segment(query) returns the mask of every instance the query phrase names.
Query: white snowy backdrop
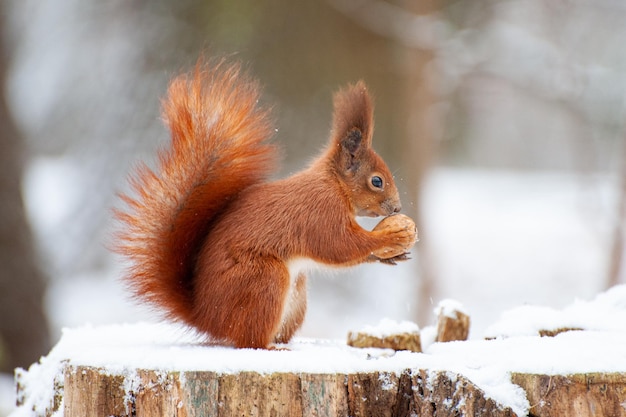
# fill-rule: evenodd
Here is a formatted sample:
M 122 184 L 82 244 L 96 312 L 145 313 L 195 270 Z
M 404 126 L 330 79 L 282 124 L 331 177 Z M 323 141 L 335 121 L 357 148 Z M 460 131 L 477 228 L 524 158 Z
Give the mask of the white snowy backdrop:
M 454 298 L 463 303 L 473 319 L 471 337 L 479 338 L 502 311 L 525 303 L 561 307 L 578 298 L 589 299 L 606 287 L 623 186 L 626 79 L 626 7 L 620 1 L 481 1 L 435 3 L 436 13 L 415 20 L 413 28 L 397 34 L 399 42 L 426 45 L 434 50 L 434 58 L 424 76 L 432 78 L 438 98 L 431 111 L 438 127 L 436 135 L 438 151 L 423 191 L 424 228 L 420 233 L 437 279 L 432 308 L 442 298 Z M 115 1 L 104 4 L 80 1 L 11 1 L 12 66 L 8 82 L 12 111 L 28 141 L 31 157 L 23 182 L 28 212 L 50 280 L 46 304 L 55 339 L 63 326 L 157 319 L 152 314 L 128 301 L 117 279 L 122 266 L 105 249 L 111 229 L 110 208 L 133 160 L 153 153 L 155 145 L 168 137 L 159 120 L 158 99 L 172 70 L 186 66 L 196 44 L 180 44 L 181 63 L 163 70 L 166 52 L 150 45 L 157 39 L 190 29 L 182 17 L 157 10 L 142 16 L 127 2 Z M 311 279 L 309 312 L 301 335 L 343 338 L 348 330 L 383 318 L 414 319 L 416 263 L 424 260 L 416 256 L 412 263 L 394 268 L 368 265 L 344 274 Z M 0 377 L 0 416 L 12 400 L 10 376 Z M 304 154 L 286 162 L 293 168 L 307 159 Z M 280 112 L 297 119 L 300 115 L 280 105 Z M 329 122 L 321 116 L 322 135 Z M 212 40 L 198 41 L 202 48 Z M 379 3 L 366 1 L 363 8 Z M 319 101 L 328 106 L 327 95 Z M 623 270 L 617 281 L 624 282 Z

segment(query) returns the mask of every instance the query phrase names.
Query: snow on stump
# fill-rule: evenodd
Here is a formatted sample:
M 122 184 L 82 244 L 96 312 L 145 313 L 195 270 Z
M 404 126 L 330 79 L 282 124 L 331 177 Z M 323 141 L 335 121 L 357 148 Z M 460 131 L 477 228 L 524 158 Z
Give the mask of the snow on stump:
M 468 339 L 470 324 L 470 317 L 464 310 L 462 305 L 456 301 L 448 299 L 441 301 L 435 311 L 437 318 L 437 333 L 436 342 L 464 341 Z
M 402 350 L 406 350 L 414 352 L 422 352 L 421 341 L 419 327 L 414 323 L 406 321 L 399 323 L 388 319 L 384 319 L 376 326 L 366 326 L 360 331 L 348 333 L 347 343 L 349 346 L 361 348 L 381 348 L 392 349 L 396 351 Z
M 140 324 L 66 329 L 59 343 L 38 363 L 16 374 L 21 409 L 26 412 L 22 415 L 49 417 L 62 414 L 66 417 L 89 416 L 218 416 L 385 416 L 394 417 L 415 415 L 444 417 L 461 415 L 480 416 L 484 411 L 495 417 L 521 416 L 514 409 L 491 397 L 476 383 L 454 371 L 428 369 L 427 357 L 420 353 L 371 348 L 354 348 L 338 341 L 298 339 L 285 346 L 287 351 L 243 349 L 206 345 L 179 327 L 162 324 Z

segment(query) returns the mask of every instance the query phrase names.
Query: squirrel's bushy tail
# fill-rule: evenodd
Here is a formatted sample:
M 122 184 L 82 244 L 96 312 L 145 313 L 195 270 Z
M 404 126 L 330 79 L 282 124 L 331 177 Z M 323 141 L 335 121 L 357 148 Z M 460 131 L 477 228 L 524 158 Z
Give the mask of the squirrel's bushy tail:
M 116 236 L 115 250 L 126 257 L 131 263 L 126 281 L 135 296 L 164 310 L 169 318 L 191 323 L 193 307 L 192 295 L 194 259 L 216 215 L 223 210 L 231 198 L 245 188 L 262 181 L 275 170 L 278 152 L 268 141 L 274 132 L 268 109 L 259 106 L 259 84 L 244 74 L 239 64 L 227 63 L 223 60 L 212 63 L 199 62 L 192 73 L 180 76 L 171 82 L 163 106 L 164 118 L 171 131 L 171 144 L 159 152 L 157 167 L 153 170 L 144 164 L 139 165 L 130 180 L 134 195 L 120 195 L 127 206 L 114 212 L 122 226 Z

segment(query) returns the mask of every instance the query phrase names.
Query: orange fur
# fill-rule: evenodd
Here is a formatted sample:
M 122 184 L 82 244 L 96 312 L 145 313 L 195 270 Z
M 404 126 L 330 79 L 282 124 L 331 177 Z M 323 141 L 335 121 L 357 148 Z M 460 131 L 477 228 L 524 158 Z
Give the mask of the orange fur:
M 117 250 L 133 262 L 126 280 L 135 296 L 164 310 L 169 318 L 182 321 L 220 341 L 240 347 L 264 348 L 276 342 L 287 342 L 302 324 L 306 309 L 306 276 L 296 266 L 300 260 L 311 260 L 321 265 L 346 266 L 374 260 L 399 261 L 416 240 L 414 225 L 407 224 L 367 232 L 356 223 L 355 215 L 388 216 L 400 210 L 400 202 L 392 175 L 382 160 L 371 148 L 373 128 L 373 106 L 364 83 L 360 82 L 337 93 L 331 140 L 326 150 L 310 167 L 288 178 L 272 182 L 265 180 L 276 168 L 277 149 L 267 142 L 273 131 L 267 110 L 258 106 L 259 84 L 243 75 L 239 66 L 222 62 L 215 65 L 199 63 L 191 76 L 183 75 L 172 82 L 163 105 L 165 118 L 172 135 L 171 147 L 160 152 L 156 172 L 141 165 L 131 180 L 136 197 L 122 196 L 129 208 L 115 212 L 123 227 L 119 234 Z M 373 176 L 383 179 L 380 187 L 374 186 Z

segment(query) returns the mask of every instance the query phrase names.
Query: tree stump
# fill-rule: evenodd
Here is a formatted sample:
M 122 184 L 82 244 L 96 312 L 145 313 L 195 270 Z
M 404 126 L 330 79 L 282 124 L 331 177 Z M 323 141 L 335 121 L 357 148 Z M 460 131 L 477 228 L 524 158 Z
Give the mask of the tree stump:
M 422 352 L 420 333 L 404 333 L 382 336 L 371 335 L 366 333 L 360 332 L 353 333 L 351 331 L 348 336 L 347 344 L 352 347 L 367 348 L 383 348 L 397 350 L 408 350 L 414 352 Z
M 531 406 L 530 416 L 539 417 L 575 416 L 580 417 L 599 417 L 603 416 L 620 417 L 626 417 L 626 376 L 622 374 L 614 374 L 598 373 L 567 375 L 546 375 L 513 373 L 512 382 L 524 388 Z
M 369 372 L 345 375 L 341 374 L 271 373 L 241 372 L 233 374 L 220 374 L 213 372 L 163 372 L 152 370 L 132 370 L 119 375 L 102 369 L 68 365 L 64 371 L 63 407 L 64 417 L 74 417 L 90 415 L 129 417 L 175 416 L 179 417 L 212 416 L 222 417 L 231 416 L 364 416 L 398 417 L 416 415 L 431 417 L 476 416 L 512 417 L 516 414 L 486 397 L 482 391 L 462 376 L 443 371 L 405 370 L 399 373 L 389 372 Z
M 437 334 L 436 341 L 439 342 L 462 341 L 467 339 L 469 335 L 470 323 L 470 317 L 464 312 L 460 303 L 452 300 L 443 300 L 436 309 L 437 317 Z
M 64 417 L 83 416 L 117 416 L 128 415 L 129 408 L 126 402 L 126 392 L 124 388 L 125 378 L 121 375 L 112 375 L 101 369 L 86 367 L 75 368 L 67 366 L 64 373 L 63 393 L 57 393 L 63 397 L 64 411 Z
M 162 324 L 138 324 L 68 330 L 50 354 L 28 369 L 16 371 L 17 399 L 23 415 L 46 417 L 63 414 L 68 417 L 91 415 L 135 417 L 160 415 L 175 416 L 406 416 L 435 417 L 470 416 L 545 417 L 571 415 L 579 417 L 613 416 L 626 417 L 626 368 L 621 360 L 626 343 L 626 334 L 618 332 L 568 332 L 553 339 L 537 337 L 431 345 L 427 354 L 376 349 L 355 349 L 340 342 L 306 339 L 293 341 L 289 351 L 238 349 L 200 344 L 195 336 L 178 332 L 183 329 Z M 589 373 L 571 375 L 541 375 L 544 369 L 583 369 Z M 535 374 L 513 373 L 534 368 Z M 608 368 L 615 373 L 597 373 Z M 544 352 L 548 360 L 538 360 Z
M 407 321 L 399 323 L 389 319 L 381 320 L 379 326 L 368 326 L 361 330 L 356 332 L 348 332 L 347 345 L 360 348 L 379 348 L 392 349 L 396 351 L 405 350 L 416 352 L 422 352 L 420 329 L 417 324 Z

